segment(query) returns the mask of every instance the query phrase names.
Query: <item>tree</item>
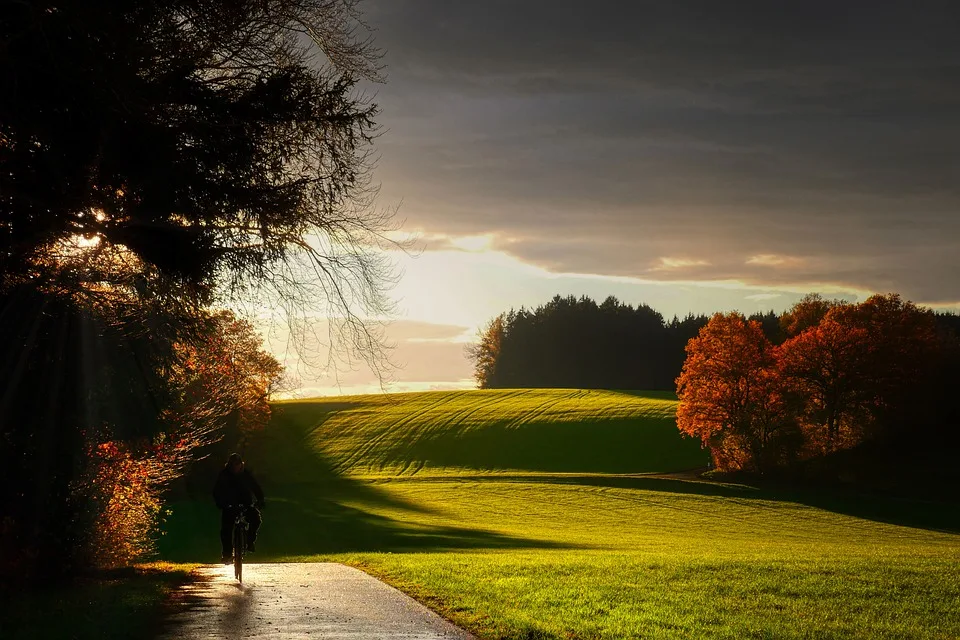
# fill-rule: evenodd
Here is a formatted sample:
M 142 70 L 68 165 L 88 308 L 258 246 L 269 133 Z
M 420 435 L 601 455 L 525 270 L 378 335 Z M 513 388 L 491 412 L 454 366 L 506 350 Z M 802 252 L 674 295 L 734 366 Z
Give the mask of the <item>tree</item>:
M 891 294 L 873 296 L 858 305 L 834 304 L 816 325 L 810 326 L 782 345 L 781 366 L 786 383 L 802 398 L 807 441 L 821 453 L 855 446 L 864 441 L 904 431 L 911 424 L 929 422 L 922 414 L 943 400 L 931 397 L 929 390 L 934 388 L 940 360 L 949 353 L 948 344 L 941 338 L 935 314 Z
M 951 353 L 947 341 L 940 331 L 935 314 L 929 309 L 923 309 L 895 294 L 873 295 L 858 305 L 838 308 L 828 316 L 852 330 L 860 329 L 869 336 L 870 348 L 867 357 L 868 382 L 872 399 L 869 405 L 872 414 L 867 435 L 871 439 L 903 437 L 909 439 L 917 437 L 920 429 L 929 425 L 931 418 L 928 414 L 935 404 L 945 399 L 932 396 L 931 391 L 937 387 L 936 381 L 942 359 Z
M 677 382 L 678 407 L 677 424 L 682 433 L 699 438 L 709 447 L 718 469 L 749 469 L 763 472 L 773 467 L 788 452 L 787 445 L 793 433 L 786 401 L 781 392 L 775 364 L 775 351 L 758 322 L 748 321 L 739 313 L 721 314 L 717 313 L 687 346 L 687 358 Z
M 333 316 L 355 319 L 346 329 L 359 331 L 358 309 L 377 313 L 385 303 L 380 289 L 390 276 L 376 250 L 384 244 L 390 216 L 371 207 L 369 161 L 377 108 L 356 91 L 359 79 L 379 80 L 378 52 L 364 36 L 357 0 L 252 0 L 238 3 L 219 0 L 120 0 L 92 3 L 75 0 L 3 3 L 0 11 L 0 270 L 8 277 L 32 278 L 77 238 L 83 239 L 81 250 L 95 249 L 146 280 L 162 283 L 165 296 L 205 305 L 217 295 L 235 298 L 260 294 L 257 303 L 278 304 L 289 312 L 320 302 Z M 95 290 L 102 276 L 94 265 L 70 285 Z
M 518 387 L 638 389 L 672 389 L 683 360 L 683 346 L 699 327 L 698 320 L 675 322 L 667 327 L 661 314 L 645 304 L 631 306 L 609 296 L 600 304 L 585 296 L 556 296 L 548 302 L 532 310 L 522 309 L 506 313 L 481 333 L 481 343 L 465 352 L 479 372 L 478 383 L 489 388 Z M 488 332 L 495 329 L 496 337 Z
M 320 308 L 334 319 L 342 349 L 375 360 L 381 343 L 361 318 L 382 311 L 390 271 L 379 256 L 391 226 L 389 213 L 375 209 L 369 171 L 377 108 L 358 89 L 360 81 L 379 80 L 378 53 L 365 36 L 357 0 L 114 0 L 100 1 L 0 2 L 0 311 L 4 324 L 0 370 L 0 500 L 4 505 L 4 523 L 0 530 L 0 568 L 69 570 L 71 543 L 62 537 L 99 512 L 76 486 L 127 477 L 92 473 L 97 468 L 154 469 L 162 453 L 168 470 L 189 455 L 189 445 L 237 409 L 264 408 L 263 375 L 237 375 L 237 361 L 224 359 L 231 345 L 253 354 L 237 323 L 210 317 L 209 307 L 242 302 L 256 309 L 280 308 L 294 323 Z M 218 405 L 196 389 L 225 393 L 229 400 Z M 243 361 L 268 372 L 271 363 Z
M 174 400 L 165 417 L 181 432 L 186 431 L 199 439 L 196 446 L 207 444 L 205 438 L 220 431 L 225 427 L 236 427 L 244 435 L 264 428 L 271 415 L 269 403 L 271 389 L 280 379 L 284 369 L 277 360 L 263 349 L 262 341 L 249 321 L 236 318 L 232 312 L 220 311 L 210 315 L 204 339 L 193 344 L 177 344 L 179 359 L 167 375 L 174 392 Z
M 498 382 L 497 365 L 502 347 L 505 329 L 505 314 L 500 314 L 488 323 L 486 327 L 479 331 L 478 343 L 468 346 L 466 352 L 468 357 L 474 361 L 474 376 L 479 388 L 483 389 L 496 387 Z
M 758 322 L 767 338 L 774 344 L 779 344 L 783 342 L 785 337 L 780 322 L 780 316 L 771 310 L 765 313 L 754 313 L 749 316 L 748 320 Z
M 803 398 L 805 431 L 808 443 L 821 453 L 854 445 L 859 441 L 868 406 L 873 399 L 869 353 L 871 349 L 870 336 L 864 328 L 850 326 L 837 320 L 836 314 L 828 313 L 826 318 L 817 325 L 808 327 L 783 344 L 780 351 L 780 366 L 782 374 L 789 387 Z
M 831 309 L 844 304 L 841 300 L 826 300 L 818 293 L 812 293 L 806 295 L 791 308 L 780 316 L 779 322 L 781 331 L 786 338 L 792 338 L 813 327 L 817 326 Z

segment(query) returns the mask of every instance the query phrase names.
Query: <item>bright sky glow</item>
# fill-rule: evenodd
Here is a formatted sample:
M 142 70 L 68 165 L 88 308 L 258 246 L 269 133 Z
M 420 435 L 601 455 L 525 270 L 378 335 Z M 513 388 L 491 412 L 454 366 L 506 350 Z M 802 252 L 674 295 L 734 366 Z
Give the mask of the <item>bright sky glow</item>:
M 515 308 L 539 306 L 555 295 L 588 295 L 599 302 L 611 295 L 631 304 L 647 303 L 666 317 L 737 309 L 745 313 L 786 309 L 811 289 L 800 287 L 776 288 L 753 286 L 733 281 L 704 282 L 688 281 L 662 282 L 625 277 L 590 274 L 559 274 L 524 262 L 504 252 L 488 248 L 491 243 L 487 237 L 437 238 L 425 243 L 426 250 L 414 256 L 396 252 L 391 255 L 404 275 L 391 293 L 397 304 L 397 315 L 387 327 L 386 336 L 395 347 L 391 357 L 397 367 L 383 390 L 372 372 L 362 366 L 333 375 L 302 366 L 280 338 L 270 344 L 291 370 L 299 370 L 300 387 L 298 395 L 305 396 L 463 388 L 473 387 L 471 365 L 464 353 L 464 346 L 475 338 L 478 330 L 499 313 Z M 860 299 L 869 292 L 833 287 L 820 288 L 827 296 Z M 460 248 L 431 250 L 431 246 Z

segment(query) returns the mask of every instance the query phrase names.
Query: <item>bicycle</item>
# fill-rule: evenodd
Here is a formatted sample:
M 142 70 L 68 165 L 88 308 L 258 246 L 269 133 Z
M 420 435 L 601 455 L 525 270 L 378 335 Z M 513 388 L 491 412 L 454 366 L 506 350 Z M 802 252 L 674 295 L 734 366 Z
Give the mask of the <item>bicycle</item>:
M 247 520 L 247 510 L 254 505 L 242 505 L 234 507 L 233 505 L 227 507 L 231 509 L 236 509 L 236 513 L 232 535 L 233 547 L 233 559 L 235 578 L 242 583 L 242 571 L 243 557 L 246 546 L 246 538 L 249 527 L 249 523 Z

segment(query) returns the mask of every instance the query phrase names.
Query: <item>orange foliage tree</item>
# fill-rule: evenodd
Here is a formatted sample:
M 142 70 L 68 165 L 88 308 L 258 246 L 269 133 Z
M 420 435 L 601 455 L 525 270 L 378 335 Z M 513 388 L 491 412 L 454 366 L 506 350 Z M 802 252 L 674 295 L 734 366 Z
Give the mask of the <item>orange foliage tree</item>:
M 937 375 L 957 352 L 954 340 L 940 331 L 934 313 L 890 294 L 876 295 L 857 305 L 808 296 L 780 318 L 785 333 L 791 337 L 777 348 L 766 340 L 759 324 L 747 321 L 739 314 L 716 315 L 687 346 L 687 358 L 678 383 L 678 427 L 686 434 L 700 437 L 710 448 L 718 468 L 764 471 L 796 457 L 814 458 L 880 439 L 898 446 L 917 443 L 926 424 L 939 428 L 937 409 L 942 403 L 942 385 L 937 386 Z
M 686 345 L 687 357 L 677 383 L 678 405 L 677 420 L 679 429 L 686 434 L 700 438 L 710 448 L 716 467 L 722 470 L 754 470 L 763 472 L 775 466 L 788 451 L 787 442 L 796 434 L 787 407 L 787 398 L 781 393 L 774 347 L 765 336 L 759 322 L 746 320 L 740 313 L 715 314 L 705 327 Z
M 225 427 L 238 427 L 241 433 L 246 435 L 263 427 L 270 419 L 269 395 L 281 378 L 283 367 L 274 357 L 263 349 L 261 339 L 250 322 L 237 318 L 231 311 L 220 311 L 210 315 L 207 330 L 201 340 L 176 345 L 179 358 L 167 375 L 174 390 L 175 401 L 165 416 L 169 422 L 178 426 L 178 431 L 191 433 L 194 438 L 205 438 Z
M 161 493 L 165 485 L 181 475 L 199 447 L 217 440 L 225 427 L 237 427 L 245 435 L 264 426 L 270 417 L 269 396 L 284 370 L 275 358 L 264 350 L 261 340 L 250 323 L 225 310 L 208 315 L 200 339 L 174 344 L 172 365 L 164 372 L 168 395 L 160 418 L 164 429 L 149 438 L 123 439 L 114 436 L 108 424 L 91 436 L 87 444 L 85 472 L 73 486 L 74 495 L 89 501 L 87 535 L 84 541 L 86 562 L 92 565 L 106 567 L 122 565 L 143 557 L 153 551 L 153 535 L 163 511 Z
M 923 395 L 935 370 L 941 339 L 933 313 L 901 299 L 897 294 L 876 295 L 857 305 L 836 305 L 830 309 L 819 324 L 807 329 L 782 345 L 781 364 L 786 384 L 802 398 L 804 434 L 811 455 L 852 447 L 865 441 L 892 434 L 915 420 L 917 409 L 924 407 Z
M 806 295 L 791 308 L 780 316 L 779 323 L 784 336 L 788 338 L 794 337 L 809 329 L 817 326 L 824 318 L 831 309 L 843 305 L 843 301 L 824 299 L 820 294 L 812 293 Z
M 785 385 L 800 398 L 800 410 L 806 443 L 812 453 L 823 453 L 855 445 L 862 437 L 862 427 L 872 399 L 870 377 L 870 352 L 873 347 L 867 330 L 838 321 L 837 313 L 831 312 L 819 324 L 809 327 L 780 346 L 779 365 Z
M 863 374 L 868 388 L 870 417 L 865 422 L 864 438 L 869 439 L 892 437 L 905 431 L 915 432 L 924 410 L 937 401 L 929 396 L 937 369 L 937 361 L 947 350 L 934 313 L 928 309 L 921 308 L 895 294 L 873 295 L 861 304 L 839 307 L 828 314 L 828 318 L 844 326 L 847 332 L 863 331 L 868 337 L 870 348 L 864 356 Z

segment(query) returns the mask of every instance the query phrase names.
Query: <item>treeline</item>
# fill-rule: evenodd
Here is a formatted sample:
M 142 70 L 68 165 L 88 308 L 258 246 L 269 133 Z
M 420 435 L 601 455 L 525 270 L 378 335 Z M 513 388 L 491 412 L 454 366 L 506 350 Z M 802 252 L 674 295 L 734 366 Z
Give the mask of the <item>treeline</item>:
M 679 396 L 678 425 L 682 432 L 701 439 L 721 471 L 800 472 L 819 478 L 853 473 L 855 456 L 872 474 L 889 462 L 903 468 L 905 451 L 917 459 L 930 459 L 959 441 L 960 405 L 954 398 L 960 382 L 960 316 L 919 307 L 893 294 L 873 297 L 857 305 L 810 294 L 784 313 L 695 315 L 667 320 L 647 305 L 631 306 L 610 297 L 599 305 L 588 297 L 558 297 L 534 309 L 511 310 L 491 320 L 469 351 L 480 388 L 542 387 L 676 390 Z
M 686 346 L 707 325 L 712 316 L 701 314 L 667 318 L 646 304 L 632 306 L 610 296 L 599 304 L 587 296 L 558 296 L 533 309 L 510 310 L 495 317 L 480 332 L 476 343 L 469 347 L 467 354 L 474 364 L 474 374 L 479 388 L 580 388 L 674 390 L 686 357 Z M 751 314 L 744 319 L 756 323 L 770 344 L 779 345 L 822 317 L 832 307 L 842 303 L 811 294 L 792 309 L 780 314 L 772 311 Z M 960 315 L 929 312 L 941 330 L 960 335 Z
M 475 365 L 475 377 L 480 388 L 587 388 L 673 390 L 685 358 L 685 345 L 709 322 L 709 315 L 694 315 L 666 320 L 659 312 L 644 304 L 632 306 L 610 296 L 599 304 L 588 297 L 555 296 L 551 301 L 534 309 L 511 310 L 494 318 L 481 333 L 477 342 L 468 352 Z M 780 318 L 772 312 L 750 316 L 767 329 L 776 340 Z

